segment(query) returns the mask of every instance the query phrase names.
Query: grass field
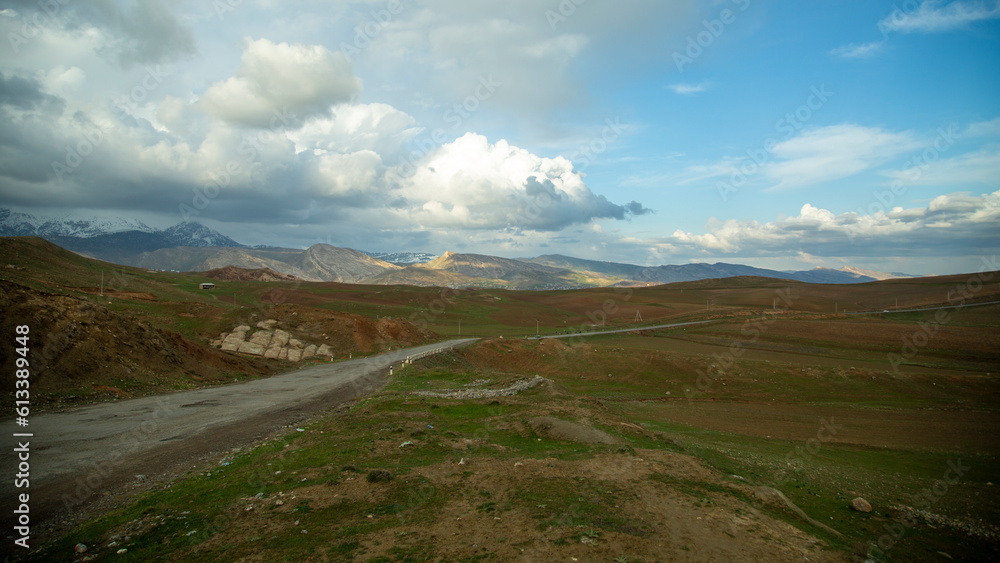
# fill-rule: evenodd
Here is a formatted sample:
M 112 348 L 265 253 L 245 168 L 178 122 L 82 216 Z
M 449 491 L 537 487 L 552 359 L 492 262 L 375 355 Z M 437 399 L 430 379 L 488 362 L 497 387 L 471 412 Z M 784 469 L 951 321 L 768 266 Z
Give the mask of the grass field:
M 56 560 L 78 542 L 104 544 L 129 536 L 129 555 L 139 560 L 347 560 L 394 561 L 558 559 L 651 561 L 723 553 L 737 557 L 766 552 L 778 560 L 800 558 L 787 551 L 767 552 L 789 543 L 789 525 L 822 546 L 810 559 L 850 560 L 863 554 L 890 561 L 954 560 L 995 560 L 1000 507 L 997 432 L 1000 428 L 996 376 L 969 370 L 892 374 L 886 362 L 844 360 L 842 339 L 816 337 L 802 353 L 763 348 L 738 359 L 706 389 L 695 392 L 700 371 L 711 370 L 713 359 L 699 340 L 709 327 L 645 336 L 604 336 L 576 343 L 497 338 L 409 367 L 379 394 L 283 438 L 201 469 L 180 483 L 78 530 L 41 555 Z M 461 388 L 479 382 L 493 388 L 538 373 L 557 386 L 493 400 L 423 399 L 410 392 Z M 538 413 L 586 423 L 621 439 L 620 446 L 544 439 L 525 422 Z M 723 513 L 738 515 L 722 531 L 707 524 L 678 543 L 657 543 L 681 525 L 677 517 L 719 519 Z M 760 486 L 778 489 L 810 518 L 842 534 L 838 536 L 755 494 Z M 847 504 L 860 495 L 875 507 L 869 515 L 850 510 Z M 371 483 L 365 478 L 375 469 L 389 472 L 392 481 Z M 708 535 L 719 534 L 751 551 L 709 541 Z M 115 550 L 99 548 L 95 554 L 111 557 Z M 907 507 L 925 511 L 910 519 Z
M 178 561 L 534 561 L 783 560 L 842 561 L 1000 560 L 1000 306 L 894 313 L 898 309 L 994 301 L 1000 294 L 1000 276 L 970 275 L 828 287 L 748 277 L 645 288 L 539 292 L 292 283 L 221 282 L 217 293 L 197 290 L 200 276 L 119 268 L 118 296 L 98 300 L 93 289 L 104 265 L 66 253 L 44 260 L 36 243 L 4 239 L 5 279 L 53 294 L 78 297 L 203 342 L 250 316 L 341 314 L 408 319 L 445 336 L 486 336 L 473 346 L 408 365 L 384 390 L 347 408 L 332 411 L 273 441 L 208 460 L 185 477 L 141 496 L 83 525 L 29 557 L 39 561 L 77 560 L 72 547 L 83 542 L 93 560 Z M 550 382 L 514 396 L 477 399 L 430 398 L 416 391 L 499 388 L 539 375 Z M 539 331 L 542 335 L 634 326 L 638 311 L 643 325 L 709 319 L 704 325 L 558 340 L 523 338 Z M 550 417 L 604 434 L 608 443 L 552 437 L 536 423 L 539 417 Z M 870 514 L 848 508 L 859 495 L 872 503 Z

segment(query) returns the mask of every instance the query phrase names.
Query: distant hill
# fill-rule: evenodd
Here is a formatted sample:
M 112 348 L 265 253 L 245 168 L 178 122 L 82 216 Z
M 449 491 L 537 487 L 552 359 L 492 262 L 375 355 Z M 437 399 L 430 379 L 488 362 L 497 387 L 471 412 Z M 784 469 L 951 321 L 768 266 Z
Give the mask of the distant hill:
M 382 275 L 369 281 L 373 283 L 425 285 L 440 285 L 468 287 L 491 287 L 511 289 L 564 289 L 613 284 L 617 280 L 601 275 L 582 274 L 571 269 L 533 263 L 528 261 L 477 254 L 464 254 L 449 252 L 424 264 L 410 265 L 398 271 Z
M 387 272 L 400 269 L 400 267 L 377 259 L 358 251 L 324 244 L 318 244 L 304 250 L 276 248 L 261 249 L 208 247 L 204 248 L 183 247 L 162 249 L 144 253 L 127 260 L 126 264 L 149 269 L 187 271 L 203 271 L 233 266 L 250 270 L 265 268 L 306 281 L 329 281 L 345 283 L 359 283 Z
M 558 283 L 562 281 L 562 276 L 570 272 L 567 270 L 544 265 L 539 265 L 517 260 L 477 254 L 460 254 L 449 251 L 422 266 L 429 269 L 450 271 L 471 277 L 512 281 L 532 279 L 544 283 Z
M 263 281 L 267 282 L 280 281 L 298 281 L 296 277 L 271 270 L 270 268 L 252 269 L 248 269 L 231 266 L 210 270 L 203 273 L 204 277 L 212 279 L 232 281 Z
M 621 281 L 631 281 L 658 284 L 742 276 L 752 276 L 793 280 L 814 283 L 857 283 L 875 281 L 877 278 L 850 271 L 824 268 L 802 271 L 784 272 L 736 264 L 718 263 L 713 264 L 701 263 L 678 265 L 665 265 L 645 267 L 629 264 L 587 260 L 559 255 L 547 255 L 523 260 L 530 263 L 573 270 L 580 273 L 617 278 Z
M 879 280 L 922 277 L 898 272 L 890 273 L 864 269 L 848 266 L 840 268 L 840 271 L 846 272 Z
M 830 284 L 858 283 L 912 276 L 846 267 L 839 269 L 819 268 L 803 271 L 780 271 L 728 263 L 638 266 L 634 264 L 589 260 L 555 254 L 528 258 L 512 259 L 480 254 L 447 252 L 437 257 L 423 252 L 365 252 L 323 244 L 314 245 L 304 250 L 265 246 L 249 247 L 198 223 L 183 222 L 164 230 L 154 229 L 137 220 L 124 218 L 102 218 L 74 215 L 46 218 L 0 208 L 0 236 L 38 236 L 73 252 L 114 263 L 159 270 L 194 271 L 200 272 L 230 267 L 252 270 L 268 269 L 278 274 L 306 281 L 520 289 L 566 289 L 601 286 L 642 286 L 742 276 L 751 276 Z

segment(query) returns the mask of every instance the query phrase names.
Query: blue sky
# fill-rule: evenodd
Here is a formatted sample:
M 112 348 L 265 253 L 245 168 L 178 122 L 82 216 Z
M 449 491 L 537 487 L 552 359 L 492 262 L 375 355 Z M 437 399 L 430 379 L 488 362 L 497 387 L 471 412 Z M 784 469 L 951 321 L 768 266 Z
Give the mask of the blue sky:
M 734 262 L 781 269 L 851 266 L 923 274 L 975 271 L 994 262 L 1000 234 L 1000 6 L 997 0 L 822 2 L 738 0 L 611 3 L 594 0 L 531 1 L 383 0 L 344 2 L 255 0 L 46 2 L 9 0 L 0 6 L 0 205 L 45 216 L 70 212 L 135 217 L 159 228 L 194 219 L 245 243 L 302 247 L 321 242 L 367 250 L 460 251 L 515 257 L 554 253 L 643 264 Z

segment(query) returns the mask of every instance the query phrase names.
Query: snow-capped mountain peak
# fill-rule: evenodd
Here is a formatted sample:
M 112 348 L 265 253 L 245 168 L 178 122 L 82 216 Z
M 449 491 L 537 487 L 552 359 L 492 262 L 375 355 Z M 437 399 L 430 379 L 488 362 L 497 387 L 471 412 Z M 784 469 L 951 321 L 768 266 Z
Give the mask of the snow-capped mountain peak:
M 28 236 L 35 235 L 38 229 L 45 221 L 32 215 L 18 212 L 14 212 L 6 208 L 0 208 L 0 234 L 7 236 Z
M 163 235 L 178 246 L 201 247 L 239 247 L 244 246 L 234 240 L 198 223 L 192 222 L 182 222 L 163 231 Z
M 428 262 L 437 257 L 436 255 L 423 252 L 363 252 L 366 254 L 375 258 L 397 265 L 404 265 L 420 264 Z
M 100 217 L 85 218 L 71 215 L 67 215 L 53 220 L 48 221 L 39 226 L 37 232 L 38 236 L 59 236 L 83 238 L 91 238 L 96 236 L 126 232 L 134 232 L 155 233 L 154 229 L 137 220 L 115 217 L 104 218 Z
M 6 208 L 0 208 L 0 235 L 9 236 L 71 237 L 80 238 L 90 238 L 103 235 L 135 231 L 147 233 L 156 233 L 154 229 L 137 220 L 118 217 L 90 217 L 79 214 L 69 214 L 54 218 L 48 218 L 12 211 Z
M 154 229 L 137 220 L 117 217 L 88 217 L 75 214 L 69 214 L 56 218 L 44 218 L 0 208 L 0 236 L 39 236 L 70 250 L 112 261 L 120 261 L 143 252 L 151 252 L 161 248 L 186 247 L 243 247 L 243 245 L 228 237 L 198 223 L 184 222 L 164 230 Z

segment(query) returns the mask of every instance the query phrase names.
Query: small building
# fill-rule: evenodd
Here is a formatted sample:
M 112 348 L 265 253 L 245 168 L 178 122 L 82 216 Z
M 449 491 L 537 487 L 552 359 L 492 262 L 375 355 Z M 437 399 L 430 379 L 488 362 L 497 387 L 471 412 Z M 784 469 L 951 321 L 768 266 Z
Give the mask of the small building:
M 215 284 L 213 283 L 208 282 L 204 282 L 199 285 L 200 289 L 205 290 L 210 290 L 215 288 Z

